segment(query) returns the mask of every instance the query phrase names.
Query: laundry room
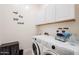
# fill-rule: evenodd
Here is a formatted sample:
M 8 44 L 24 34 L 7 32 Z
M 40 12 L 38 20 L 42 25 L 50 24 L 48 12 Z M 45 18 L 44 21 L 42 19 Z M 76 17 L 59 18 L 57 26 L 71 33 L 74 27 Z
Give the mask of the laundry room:
M 0 55 L 79 55 L 79 46 L 78 48 L 79 40 L 79 32 L 78 34 L 79 30 L 79 4 L 0 4 Z
M 34 37 L 35 40 L 33 41 L 36 41 L 41 48 L 40 49 L 40 50 L 36 53 L 33 54 L 40 55 L 38 54 L 49 55 L 75 55 L 77 54 L 78 56 L 78 52 L 79 48 L 78 50 L 79 38 L 79 32 L 78 34 L 79 30 L 79 25 L 78 27 L 79 23 L 79 5 L 69 4 L 70 5 L 66 4 L 62 5 L 63 4 L 59 4 L 55 5 L 48 5 L 54 7 L 55 9 L 49 7 L 48 11 L 49 10 L 52 11 L 46 14 L 44 15 L 46 15 L 45 20 L 40 21 L 36 26 L 37 28 L 37 35 L 39 35 Z M 34 48 L 33 50 L 36 52 Z M 36 43 L 35 45 L 37 46 Z M 47 16 L 48 14 L 48 18 Z M 37 42 L 36 40 L 37 38 Z M 41 49 L 41 53 L 40 51 Z M 65 36 L 66 35 L 68 36 Z

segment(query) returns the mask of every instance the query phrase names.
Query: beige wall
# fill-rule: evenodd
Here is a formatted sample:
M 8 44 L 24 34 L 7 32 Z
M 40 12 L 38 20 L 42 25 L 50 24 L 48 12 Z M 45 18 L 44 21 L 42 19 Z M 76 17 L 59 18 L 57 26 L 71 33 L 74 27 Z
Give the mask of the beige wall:
M 19 41 L 20 45 L 20 49 L 24 49 L 24 54 L 28 54 L 26 53 L 33 48 L 31 47 L 32 45 L 32 36 L 36 35 L 35 34 L 35 22 L 34 24 L 37 13 L 36 9 L 32 9 L 28 10 L 26 7 L 26 5 L 15 5 L 17 4 L 13 5 L 7 5 L 9 4 L 5 5 L 0 5 L 0 44 L 11 42 L 15 41 Z M 23 15 L 24 18 L 22 20 L 24 23 L 24 25 L 19 24 L 18 25 L 16 21 L 13 21 L 13 18 L 18 16 L 15 16 L 12 12 L 14 11 L 18 11 L 19 13 L 19 14 Z
M 27 10 L 25 7 L 25 5 L 0 5 L 0 44 L 6 43 L 14 41 L 19 41 L 20 45 L 20 50 L 21 48 L 24 49 L 24 54 L 27 54 L 29 50 L 30 50 L 33 48 L 31 47 L 32 43 L 32 36 L 34 36 L 36 31 L 35 24 L 35 22 L 39 21 L 35 19 L 39 19 L 40 21 L 40 17 L 36 17 L 39 16 L 37 14 L 39 13 L 37 13 L 40 9 L 37 8 L 36 10 L 35 8 L 33 9 Z M 77 5 L 76 8 L 76 21 L 68 22 L 54 24 L 50 24 L 46 25 L 38 26 L 38 28 L 37 28 L 39 32 L 41 32 L 45 31 L 50 32 L 50 34 L 54 35 L 57 28 L 60 27 L 69 27 L 71 32 L 73 32 L 73 33 L 78 35 L 79 37 L 79 5 Z M 13 17 L 15 17 L 12 12 L 17 10 L 20 14 L 22 14 L 24 16 L 23 21 L 24 21 L 24 25 L 17 24 L 14 20 L 13 22 Z
M 76 35 L 77 36 L 79 36 L 79 5 L 75 5 L 75 18 L 76 16 L 75 21 L 64 22 L 58 23 L 47 24 L 45 25 L 37 26 L 38 32 L 38 33 L 42 33 L 43 35 L 43 32 L 47 32 L 52 35 L 55 35 L 57 28 L 62 27 L 69 27 L 69 31 Z

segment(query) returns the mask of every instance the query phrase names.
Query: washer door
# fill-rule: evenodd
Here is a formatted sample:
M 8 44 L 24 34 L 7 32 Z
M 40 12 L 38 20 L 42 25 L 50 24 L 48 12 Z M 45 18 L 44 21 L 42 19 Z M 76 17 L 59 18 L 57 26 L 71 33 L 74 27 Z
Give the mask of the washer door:
M 33 43 L 32 46 L 32 48 L 34 55 L 40 55 L 40 49 L 38 44 L 37 43 Z

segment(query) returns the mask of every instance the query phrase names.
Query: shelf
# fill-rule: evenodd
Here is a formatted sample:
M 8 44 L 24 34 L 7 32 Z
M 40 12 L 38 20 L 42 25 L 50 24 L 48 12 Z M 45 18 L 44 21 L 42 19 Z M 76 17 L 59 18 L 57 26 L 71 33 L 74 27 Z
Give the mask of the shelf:
M 67 19 L 65 20 L 58 20 L 52 21 L 54 20 L 50 21 L 45 21 L 41 23 L 35 25 L 38 26 L 50 24 L 54 24 L 58 23 L 67 22 L 75 21 L 75 19 Z

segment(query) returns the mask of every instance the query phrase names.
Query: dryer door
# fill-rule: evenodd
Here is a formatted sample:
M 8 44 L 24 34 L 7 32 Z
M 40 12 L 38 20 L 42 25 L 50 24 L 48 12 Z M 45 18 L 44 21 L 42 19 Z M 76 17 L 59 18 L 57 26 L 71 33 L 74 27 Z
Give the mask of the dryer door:
M 40 50 L 39 46 L 36 42 L 34 43 L 33 41 L 32 46 L 33 54 L 36 55 L 40 55 Z

